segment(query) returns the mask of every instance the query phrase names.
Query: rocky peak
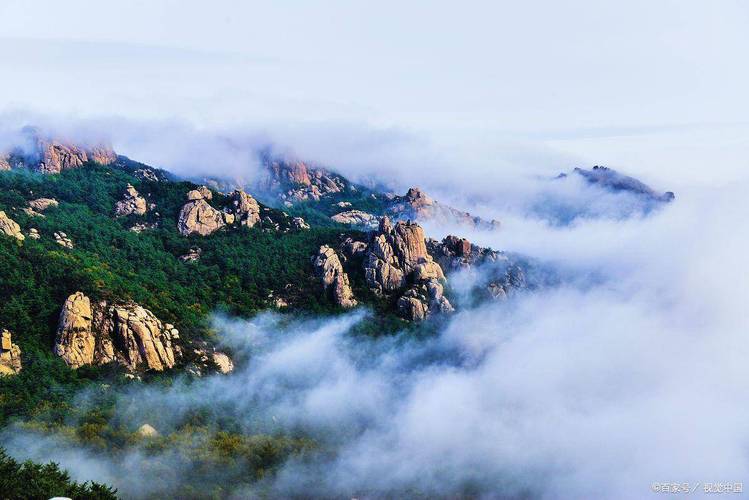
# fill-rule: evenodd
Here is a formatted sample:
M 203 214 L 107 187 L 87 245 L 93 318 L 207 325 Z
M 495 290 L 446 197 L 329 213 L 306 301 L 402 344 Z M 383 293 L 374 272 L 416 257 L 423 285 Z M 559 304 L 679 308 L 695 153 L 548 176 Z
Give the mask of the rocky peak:
M 336 304 L 344 308 L 350 308 L 357 305 L 350 285 L 348 276 L 344 270 L 338 255 L 331 247 L 325 245 L 320 247 L 318 253 L 313 259 L 313 265 L 316 274 L 321 280 L 324 290 L 331 295 Z
M 127 184 L 122 200 L 118 201 L 115 205 L 115 216 L 120 217 L 127 216 L 132 214 L 137 215 L 144 215 L 147 210 L 147 204 L 146 199 L 139 194 L 135 187 L 130 184 Z
M 0 375 L 14 375 L 21 371 L 22 366 L 21 361 L 21 351 L 19 347 L 12 342 L 12 337 L 11 332 L 3 328 L 0 334 Z
M 425 319 L 429 314 L 439 312 L 451 312 L 453 308 L 443 293 L 444 274 L 439 264 L 432 259 L 427 250 L 423 229 L 417 224 L 409 222 L 399 222 L 393 225 L 388 217 L 383 217 L 377 231 L 371 234 L 369 243 L 366 248 L 363 264 L 367 284 L 375 293 L 383 295 L 400 294 L 398 301 L 398 310 L 405 318 L 416 321 Z
M 20 241 L 24 241 L 25 237 L 21 232 L 20 226 L 3 211 L 0 211 L 0 232 L 8 236 L 15 238 Z
M 343 224 L 354 225 L 374 228 L 378 226 L 378 219 L 375 215 L 359 210 L 349 210 L 331 216 L 331 219 L 336 222 Z
M 61 357 L 70 367 L 75 368 L 86 365 L 98 365 L 114 362 L 121 364 L 131 371 L 142 368 L 158 371 L 173 367 L 181 349 L 175 344 L 179 339 L 178 331 L 171 324 L 164 324 L 150 311 L 135 303 L 109 304 L 105 301 L 94 303 L 81 292 L 76 292 L 68 297 L 63 305 L 58 324 L 54 352 Z
M 345 179 L 320 167 L 312 167 L 305 163 L 298 161 L 270 160 L 265 162 L 267 170 L 267 177 L 259 187 L 263 190 L 277 193 L 287 204 L 310 199 L 317 200 L 327 195 L 343 191 L 346 185 Z
M 77 168 L 90 161 L 105 165 L 113 163 L 117 158 L 115 153 L 108 145 L 100 144 L 92 146 L 86 146 L 78 145 L 63 139 L 56 138 L 42 134 L 39 129 L 32 127 L 25 127 L 22 131 L 25 144 L 20 145 L 8 154 L 6 162 L 14 168 L 28 168 L 43 173 L 59 173 L 65 169 Z
M 400 220 L 428 221 L 433 220 L 483 229 L 495 229 L 499 226 L 499 222 L 495 220 L 488 221 L 440 203 L 430 197 L 418 187 L 411 187 L 404 196 L 393 196 L 387 211 L 393 217 Z
M 212 197 L 211 190 L 204 186 L 202 186 L 197 189 L 187 192 L 187 202 L 182 208 L 178 216 L 177 228 L 181 234 L 187 236 L 193 234 L 198 234 L 202 236 L 206 236 L 225 226 L 226 222 L 222 213 L 207 203 Z

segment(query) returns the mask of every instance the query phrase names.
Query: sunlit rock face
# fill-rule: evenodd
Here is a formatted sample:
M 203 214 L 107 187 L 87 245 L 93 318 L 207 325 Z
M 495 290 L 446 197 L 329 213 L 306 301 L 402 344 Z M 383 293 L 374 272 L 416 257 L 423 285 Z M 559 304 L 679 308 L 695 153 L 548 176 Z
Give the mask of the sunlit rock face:
M 21 232 L 20 226 L 3 211 L 0 211 L 0 233 L 18 240 L 22 241 L 26 238 Z
M 384 217 L 380 223 L 378 230 L 372 233 L 366 247 L 363 263 L 366 282 L 372 291 L 380 295 L 400 295 L 397 302 L 398 312 L 406 319 L 417 321 L 425 320 L 432 313 L 448 313 L 453 311 L 453 307 L 443 293 L 443 284 L 446 280 L 440 265 L 428 254 L 423 229 L 417 224 L 409 222 L 399 222 L 393 225 L 388 217 Z
M 193 234 L 197 234 L 203 236 L 209 235 L 226 225 L 225 218 L 221 211 L 214 208 L 206 201 L 212 199 L 212 194 L 210 190 L 203 185 L 199 188 L 188 192 L 187 197 L 188 201 L 182 208 L 178 216 L 177 228 L 182 235 L 187 236 Z
M 123 365 L 129 370 L 146 369 L 158 371 L 173 367 L 181 351 L 178 345 L 179 333 L 172 325 L 163 323 L 150 311 L 135 303 L 109 304 L 104 301 L 93 303 L 87 296 L 80 292 L 76 292 L 68 297 L 63 305 L 58 324 L 54 352 L 73 368 L 89 365 L 100 365 L 113 362 Z
M 322 285 L 324 290 L 331 295 L 335 303 L 344 308 L 350 308 L 356 306 L 357 302 L 355 298 L 349 282 L 349 278 L 344 270 L 338 255 L 334 249 L 326 245 L 320 247 L 318 253 L 313 259 L 313 265 L 316 275 L 321 279 Z
M 123 198 L 115 204 L 115 216 L 120 217 L 131 215 L 145 215 L 147 208 L 147 203 L 145 198 L 130 184 L 128 184 L 123 194 Z
M 12 336 L 11 332 L 3 328 L 0 332 L 0 376 L 5 375 L 14 375 L 21 371 L 22 367 L 21 358 L 21 351 L 18 345 L 12 342 Z
M 344 178 L 323 168 L 311 166 L 305 162 L 297 161 L 273 160 L 268 159 L 264 162 L 266 169 L 266 175 L 258 185 L 261 190 L 277 194 L 281 200 L 291 203 L 307 200 L 319 201 L 322 197 L 332 194 L 341 192 L 346 189 L 347 183 Z

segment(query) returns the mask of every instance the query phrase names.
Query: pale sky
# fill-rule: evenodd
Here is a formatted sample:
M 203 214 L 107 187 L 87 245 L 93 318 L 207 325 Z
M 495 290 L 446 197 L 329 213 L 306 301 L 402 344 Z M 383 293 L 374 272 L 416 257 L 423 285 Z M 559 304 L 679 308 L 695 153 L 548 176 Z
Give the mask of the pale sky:
M 723 182 L 738 179 L 749 164 L 749 99 L 745 98 L 749 83 L 749 3 L 738 1 L 608 1 L 330 2 L 148 1 L 5 1 L 0 4 L 0 63 L 5 68 L 0 84 L 0 111 L 25 110 L 76 117 L 115 116 L 136 119 L 182 119 L 201 127 L 326 127 L 344 135 L 347 128 L 389 130 L 418 138 L 445 158 L 475 162 L 478 169 L 494 168 L 491 162 L 557 170 L 571 161 L 607 164 L 658 180 L 689 175 L 702 182 Z

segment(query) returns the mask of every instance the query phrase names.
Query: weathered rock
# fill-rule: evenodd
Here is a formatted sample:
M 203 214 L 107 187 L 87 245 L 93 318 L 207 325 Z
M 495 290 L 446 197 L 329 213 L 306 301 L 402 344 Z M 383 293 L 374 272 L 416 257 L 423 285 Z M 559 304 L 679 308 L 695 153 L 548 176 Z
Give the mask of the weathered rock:
M 28 237 L 32 239 L 40 239 L 40 235 L 38 229 L 34 228 L 30 228 L 28 232 Z
M 210 205 L 204 200 L 211 199 L 212 195 L 211 191 L 203 185 L 198 189 L 187 192 L 188 202 L 184 205 L 179 213 L 177 227 L 180 233 L 186 236 L 193 234 L 197 234 L 203 236 L 209 235 L 226 225 L 222 212 L 221 212 Z
M 451 235 L 444 238 L 441 242 L 431 239 L 427 241 L 428 251 L 448 274 L 459 271 L 467 271 L 473 269 L 480 269 L 482 285 L 488 297 L 494 299 L 503 299 L 516 290 L 527 287 L 525 271 L 522 265 L 501 252 L 471 244 L 468 240 Z
M 394 227 L 388 218 L 384 217 L 380 222 L 379 230 L 372 233 L 363 262 L 367 284 L 374 292 L 382 295 L 401 294 L 397 302 L 398 311 L 404 318 L 414 321 L 420 321 L 435 313 L 446 313 L 454 311 L 448 300 L 444 297 L 441 283 L 446 279 L 440 265 L 434 261 L 427 251 L 426 243 L 423 231 L 419 225 L 408 222 L 398 222 Z M 403 293 L 408 282 L 412 284 Z
M 0 232 L 8 236 L 15 238 L 20 241 L 24 241 L 25 237 L 21 232 L 20 226 L 12 219 L 6 215 L 5 211 L 0 211 Z
M 0 171 L 6 171 L 11 170 L 11 165 L 9 161 L 9 155 L 5 154 L 6 155 L 0 154 Z
M 48 198 L 38 198 L 28 202 L 29 207 L 38 212 L 42 212 L 51 207 L 56 207 L 60 204 L 56 199 Z
M 134 224 L 128 229 L 131 231 L 137 233 L 141 233 L 145 231 L 150 230 L 157 229 L 160 223 L 156 222 L 148 223 L 146 222 L 139 222 Z
M 76 368 L 94 363 L 94 353 L 96 346 L 96 338 L 92 330 L 93 314 L 90 299 L 81 292 L 77 292 L 68 297 L 63 305 L 59 319 L 54 351 L 60 357 L 72 368 Z
M 313 264 L 316 273 L 321 279 L 325 291 L 331 294 L 335 303 L 344 308 L 350 308 L 357 305 L 350 285 L 348 276 L 343 269 L 341 262 L 336 252 L 330 247 L 326 245 L 319 248 L 318 254 L 313 258 Z
M 258 203 L 253 197 L 242 190 L 235 190 L 232 194 L 235 215 L 240 225 L 252 227 L 260 221 L 260 207 Z
M 116 153 L 107 145 L 82 146 L 71 143 L 67 141 L 42 135 L 40 131 L 33 127 L 25 127 L 22 132 L 25 138 L 23 147 L 18 147 L 7 155 L 7 163 L 14 168 L 26 168 L 46 174 L 59 173 L 64 170 L 80 167 L 89 161 L 107 165 L 116 161 Z
M 194 246 L 189 249 L 188 253 L 180 256 L 179 258 L 184 262 L 194 262 L 200 259 L 203 250 L 199 247 Z
M 120 217 L 127 216 L 132 214 L 137 215 L 144 215 L 147 210 L 147 203 L 145 198 L 141 196 L 135 188 L 129 183 L 126 188 L 122 200 L 115 203 L 115 216 Z
M 277 193 L 282 200 L 291 203 L 310 199 L 318 200 L 322 197 L 343 191 L 346 186 L 345 178 L 318 167 L 312 167 L 303 162 L 295 161 L 270 161 L 265 162 L 268 176 L 257 186 L 262 190 Z
M 495 220 L 488 221 L 470 214 L 440 203 L 430 197 L 420 189 L 412 186 L 404 196 L 397 196 L 393 197 L 387 211 L 391 216 L 399 220 L 409 220 L 420 221 L 435 220 L 446 223 L 463 225 L 483 229 L 497 229 L 500 223 Z
M 221 352 L 214 352 L 212 355 L 212 361 L 217 367 L 220 373 L 224 374 L 228 374 L 234 370 L 234 366 L 233 362 L 230 357 L 226 354 Z
M 21 371 L 22 367 L 21 358 L 21 351 L 19 347 L 12 342 L 12 333 L 5 329 L 0 332 L 0 375 L 14 375 Z
M 180 352 L 179 347 L 175 344 L 179 337 L 178 331 L 171 324 L 163 324 L 148 310 L 134 303 L 110 305 L 103 301 L 93 305 L 89 298 L 80 292 L 76 292 L 65 301 L 59 320 L 54 351 L 72 368 L 93 364 L 97 365 L 116 362 L 131 370 L 142 368 L 158 371 L 173 367 Z
M 66 233 L 59 231 L 61 232 L 54 232 L 53 235 L 56 243 L 66 248 L 73 249 L 74 245 L 71 239 L 67 235 Z
M 159 435 L 158 431 L 152 426 L 146 423 L 139 427 L 137 431 L 138 435 L 145 438 L 158 437 Z
M 310 229 L 310 225 L 301 217 L 293 217 L 290 224 L 291 224 L 291 228 L 297 230 L 308 230 Z
M 351 210 L 332 215 L 331 219 L 336 222 L 343 224 L 362 226 L 372 228 L 377 228 L 379 219 L 375 215 L 359 210 Z

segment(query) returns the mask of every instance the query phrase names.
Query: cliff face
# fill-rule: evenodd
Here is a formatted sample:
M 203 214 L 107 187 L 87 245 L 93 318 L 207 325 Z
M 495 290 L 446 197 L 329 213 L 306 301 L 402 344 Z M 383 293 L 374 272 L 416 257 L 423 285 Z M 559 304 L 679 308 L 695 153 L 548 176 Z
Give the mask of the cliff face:
M 313 259 L 313 264 L 316 274 L 321 280 L 324 290 L 331 295 L 335 303 L 344 308 L 350 308 L 357 305 L 354 295 L 349 282 L 349 277 L 345 272 L 338 255 L 334 249 L 326 245 L 320 247 L 318 253 Z
M 20 241 L 24 241 L 25 237 L 21 232 L 20 226 L 3 211 L 0 211 L 0 233 L 1 233 L 14 238 Z
M 90 161 L 105 165 L 113 163 L 118 158 L 110 146 L 103 144 L 88 146 L 77 145 L 67 141 L 42 134 L 37 128 L 27 127 L 22 132 L 25 144 L 5 153 L 3 164 L 13 168 L 25 168 L 47 174 L 55 174 L 67 169 L 77 168 Z
M 79 291 L 67 298 L 63 305 L 58 324 L 54 352 L 73 368 L 88 365 L 98 365 L 114 362 L 121 364 L 130 370 L 147 369 L 158 371 L 173 367 L 180 353 L 178 332 L 171 324 L 164 324 L 148 310 L 134 303 L 117 304 L 111 305 L 106 302 L 92 303 L 89 298 Z
M 291 204 L 299 201 L 312 200 L 318 201 L 323 197 L 327 195 L 341 192 L 345 189 L 347 184 L 344 178 L 325 169 L 318 167 L 313 167 L 303 162 L 297 161 L 283 161 L 267 160 L 265 163 L 267 174 L 264 180 L 260 182 L 259 188 L 264 191 L 276 193 L 282 200 Z

